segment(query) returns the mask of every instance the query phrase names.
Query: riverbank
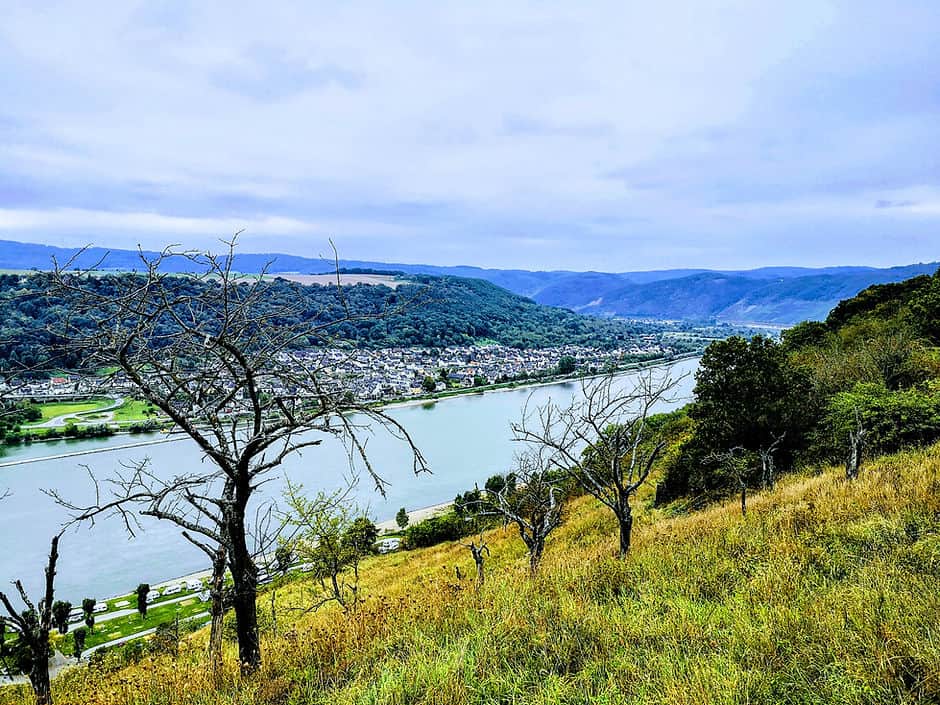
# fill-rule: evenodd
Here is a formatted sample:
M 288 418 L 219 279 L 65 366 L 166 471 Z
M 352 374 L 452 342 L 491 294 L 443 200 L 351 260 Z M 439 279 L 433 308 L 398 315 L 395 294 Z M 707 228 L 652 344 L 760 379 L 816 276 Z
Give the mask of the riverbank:
M 569 382 L 574 382 L 604 377 L 606 373 L 601 372 L 594 374 L 581 374 L 561 375 L 535 381 L 522 381 L 502 383 L 477 387 L 460 388 L 399 401 L 394 401 L 380 404 L 377 408 L 386 409 L 403 408 L 431 404 L 453 398 L 470 395 L 481 395 L 493 393 L 517 391 L 523 389 L 531 389 Z M 673 365 L 682 361 L 702 357 L 702 352 L 696 352 L 678 355 L 668 359 L 659 359 L 631 364 L 616 371 L 615 375 L 629 374 L 642 370 Z
M 452 404 L 413 404 L 387 411 L 394 420 L 409 430 L 433 472 L 414 475 L 413 460 L 405 443 L 379 429 L 367 435 L 369 454 L 377 473 L 384 479 L 385 494 L 380 498 L 369 482 L 363 482 L 350 497 L 388 528 L 399 507 L 406 507 L 416 524 L 415 510 L 451 502 L 456 495 L 509 468 L 518 449 L 509 428 L 526 404 L 539 405 L 553 399 L 559 404 L 581 395 L 581 385 L 573 381 L 542 384 L 501 391 L 497 394 L 475 392 Z M 49 537 L 61 529 L 62 513 L 42 492 L 51 486 L 70 498 L 86 498 L 92 489 L 80 463 L 92 465 L 99 477 L 108 477 L 125 463 L 139 462 L 145 455 L 162 478 L 207 462 L 195 443 L 165 442 L 153 445 L 46 462 L 0 470 L 0 488 L 9 488 L 16 500 L 4 502 L 0 514 L 0 534 L 17 535 L 16 549 L 0 556 L 0 576 L 23 577 L 29 590 L 41 590 L 41 568 Z M 166 523 L 144 518 L 145 530 L 138 532 L 132 545 L 125 550 L 127 535 L 119 521 L 97 522 L 93 531 L 69 532 L 61 559 L 60 593 L 68 599 L 118 594 L 144 581 L 154 585 L 208 569 L 208 560 Z M 331 492 L 346 486 L 346 474 L 364 471 L 359 461 L 351 468 L 348 449 L 340 439 L 327 438 L 315 451 L 290 455 L 266 485 L 258 500 L 280 498 L 285 476 L 304 485 L 307 492 Z M 6 456 L 5 461 L 52 455 L 51 451 L 102 450 L 150 441 L 145 437 L 61 444 L 55 448 L 39 447 Z M 669 374 L 683 378 L 674 398 L 656 411 L 669 411 L 690 400 L 696 360 L 682 360 Z M 618 388 L 626 389 L 647 371 L 625 372 L 617 381 Z M 181 434 L 168 437 L 152 435 L 151 440 L 168 441 L 186 438 Z M 19 530 L 24 525 L 30 526 L 29 533 Z
M 418 397 L 387 402 L 376 403 L 375 408 L 381 410 L 389 410 L 434 404 L 441 401 L 465 396 L 517 391 L 523 389 L 534 389 L 557 384 L 604 377 L 604 372 L 591 375 L 573 375 L 557 376 L 547 379 L 503 383 L 478 387 L 466 387 Z M 106 452 L 117 451 L 183 440 L 189 438 L 180 431 L 174 430 L 164 433 L 165 437 L 132 443 L 60 454 L 0 462 L 0 469 L 35 463 Z M 620 375 L 658 367 L 669 366 L 685 360 L 701 357 L 701 353 L 687 353 L 667 360 L 661 359 L 636 363 L 618 370 L 615 374 Z M 65 437 L 33 439 L 29 444 L 48 443 L 72 440 L 84 440 Z M 124 435 L 139 435 L 126 430 L 114 430 L 111 436 Z M 14 449 L 19 446 L 9 446 Z

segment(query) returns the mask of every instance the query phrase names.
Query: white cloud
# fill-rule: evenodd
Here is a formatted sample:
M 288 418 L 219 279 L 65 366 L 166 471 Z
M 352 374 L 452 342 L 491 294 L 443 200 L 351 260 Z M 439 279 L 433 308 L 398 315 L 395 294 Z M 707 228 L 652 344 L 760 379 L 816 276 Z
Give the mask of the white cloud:
M 517 266 L 634 267 L 662 259 L 663 237 L 674 248 L 676 266 L 699 266 L 715 240 L 753 240 L 755 231 L 768 233 L 872 217 L 873 203 L 894 191 L 939 185 L 934 159 L 940 126 L 932 74 L 940 8 L 812 0 L 776 5 L 714 0 L 701 3 L 550 5 L 541 3 L 397 4 L 119 2 L 69 7 L 24 2 L 6 12 L 0 30 L 0 60 L 8 69 L 1 112 L 19 127 L 0 133 L 0 203 L 7 228 L 33 240 L 99 232 L 113 245 L 135 243 L 140 234 L 207 238 L 242 226 L 262 235 L 290 235 L 289 246 L 302 251 L 305 235 L 320 243 L 326 234 L 351 239 L 363 258 L 497 264 L 498 255 Z M 912 212 L 931 219 L 938 214 L 923 198 L 916 208 L 879 208 L 875 217 L 902 233 Z M 790 255 L 768 234 L 763 260 L 736 264 L 772 263 Z M 917 257 L 922 240 L 912 232 L 909 247 L 894 250 L 897 257 Z M 634 250 L 627 256 L 618 249 L 628 237 Z M 2 189 L 15 181 L 28 189 Z

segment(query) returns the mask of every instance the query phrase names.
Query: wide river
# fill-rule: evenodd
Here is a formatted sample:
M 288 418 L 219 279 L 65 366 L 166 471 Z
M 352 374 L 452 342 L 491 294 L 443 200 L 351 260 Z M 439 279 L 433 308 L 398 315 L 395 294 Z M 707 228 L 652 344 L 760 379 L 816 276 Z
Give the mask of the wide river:
M 410 510 L 442 503 L 496 473 L 509 471 L 518 444 L 511 440 L 510 422 L 520 419 L 523 404 L 540 405 L 551 399 L 563 405 L 580 393 L 580 383 L 566 382 L 527 388 L 459 396 L 430 403 L 391 408 L 388 412 L 408 430 L 425 456 L 432 472 L 414 476 L 407 447 L 379 430 L 368 436 L 367 453 L 373 466 L 388 483 L 384 500 L 365 476 L 353 491 L 356 499 L 376 521 L 390 519 L 402 505 Z M 9 488 L 13 495 L 0 502 L 0 585 L 18 577 L 34 592 L 40 584 L 51 537 L 58 531 L 67 514 L 41 491 L 52 487 L 68 499 L 90 500 L 93 488 L 83 464 L 92 469 L 99 478 L 106 478 L 126 464 L 149 458 L 155 473 L 168 477 L 202 465 L 202 455 L 189 439 L 12 465 L 17 461 L 117 447 L 148 440 L 147 436 L 120 436 L 105 439 L 50 442 L 0 450 L 0 493 Z M 56 594 L 77 604 L 84 596 L 100 598 L 132 591 L 139 582 L 156 583 L 207 568 L 206 556 L 180 536 L 179 530 L 167 522 L 143 520 L 144 531 L 129 539 L 122 523 L 114 518 L 66 533 L 61 540 Z M 322 444 L 287 458 L 259 492 L 259 501 L 281 498 L 284 477 L 303 485 L 308 494 L 340 488 L 350 475 L 349 457 L 341 442 L 328 437 Z M 674 400 L 657 410 L 665 411 L 689 402 L 699 359 L 685 359 L 672 365 L 670 375 L 683 377 L 674 393 Z M 617 383 L 631 389 L 637 372 L 621 374 Z

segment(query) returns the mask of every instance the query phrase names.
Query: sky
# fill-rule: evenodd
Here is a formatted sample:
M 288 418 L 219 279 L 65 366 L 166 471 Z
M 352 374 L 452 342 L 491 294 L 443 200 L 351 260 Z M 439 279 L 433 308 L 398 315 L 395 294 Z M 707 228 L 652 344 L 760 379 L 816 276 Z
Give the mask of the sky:
M 159 248 L 172 243 L 211 249 L 240 229 L 240 251 L 321 256 L 333 239 L 341 257 L 382 261 L 534 269 L 625 271 L 679 267 L 743 268 L 770 265 L 892 265 L 940 259 L 940 2 L 934 0 L 739 2 L 432 2 L 254 3 L 174 0 L 70 2 L 0 0 L 0 239 L 59 245 Z

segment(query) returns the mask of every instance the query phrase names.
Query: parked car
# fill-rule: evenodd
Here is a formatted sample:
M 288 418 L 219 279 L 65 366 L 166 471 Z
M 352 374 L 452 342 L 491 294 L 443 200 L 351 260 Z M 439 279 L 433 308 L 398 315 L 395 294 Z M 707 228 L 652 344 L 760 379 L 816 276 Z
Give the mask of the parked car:
M 193 579 L 186 581 L 186 589 L 190 591 L 200 591 L 204 589 L 202 581 Z
M 93 610 L 94 613 L 101 613 L 108 612 L 109 608 L 106 602 L 97 602 Z
M 183 592 L 185 585 L 181 584 L 171 585 L 167 587 L 163 590 L 163 595 L 166 596 L 178 594 Z
M 159 590 L 150 590 L 146 596 L 146 600 L 149 605 L 162 596 Z
M 205 590 L 198 593 L 197 598 L 202 602 L 206 602 L 210 601 L 211 597 L 210 592 Z
M 382 539 L 377 542 L 377 546 L 379 553 L 385 554 L 399 549 L 401 546 L 401 539 L 397 537 L 390 537 Z

